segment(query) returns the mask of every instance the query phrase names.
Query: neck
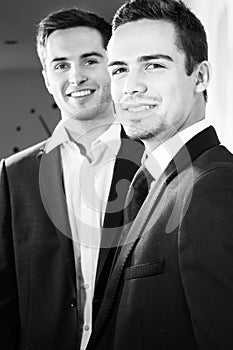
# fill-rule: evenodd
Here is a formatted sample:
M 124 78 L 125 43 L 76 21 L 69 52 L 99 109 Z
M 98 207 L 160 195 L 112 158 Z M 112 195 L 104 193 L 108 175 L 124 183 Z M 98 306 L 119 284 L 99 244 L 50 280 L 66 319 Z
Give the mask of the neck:
M 177 127 L 172 127 L 168 125 L 165 132 L 162 131 L 159 135 L 157 135 L 153 138 L 146 139 L 141 141 L 144 143 L 146 149 L 150 152 L 168 140 L 176 134 L 189 127 L 195 124 L 204 119 L 205 119 L 205 104 L 204 99 L 199 98 L 198 102 L 193 104 L 193 108 L 190 113 L 183 122 L 176 126 Z
M 92 143 L 102 134 L 109 128 L 115 119 L 114 115 L 112 114 L 106 118 L 99 120 L 89 120 L 84 123 L 80 120 L 72 119 L 67 121 L 64 125 L 70 136 L 73 141 L 80 145 L 83 150 L 84 153 L 89 153 Z

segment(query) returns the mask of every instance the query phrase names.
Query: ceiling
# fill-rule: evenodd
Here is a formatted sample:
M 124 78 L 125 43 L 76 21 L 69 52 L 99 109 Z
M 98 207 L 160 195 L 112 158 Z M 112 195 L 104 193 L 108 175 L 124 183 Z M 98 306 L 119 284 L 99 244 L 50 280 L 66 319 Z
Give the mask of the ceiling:
M 1 0 L 0 13 L 0 71 L 40 69 L 40 64 L 36 54 L 35 41 L 36 26 L 40 20 L 49 14 L 50 12 L 58 10 L 62 8 L 68 8 L 76 6 L 82 9 L 95 12 L 105 18 L 106 20 L 111 21 L 113 14 L 125 1 L 123 0 L 42 0 Z

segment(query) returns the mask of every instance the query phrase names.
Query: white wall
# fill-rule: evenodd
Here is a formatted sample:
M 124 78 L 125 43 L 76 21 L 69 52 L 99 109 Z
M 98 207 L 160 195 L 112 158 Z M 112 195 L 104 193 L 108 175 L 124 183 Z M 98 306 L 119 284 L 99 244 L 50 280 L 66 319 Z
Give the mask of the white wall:
M 15 147 L 21 150 L 27 147 L 47 138 L 46 132 L 41 125 L 38 116 L 41 115 L 44 119 L 52 132 L 60 117 L 58 109 L 52 108 L 53 100 L 51 96 L 47 92 L 40 71 L 8 71 L 4 72 L 0 71 L 0 94 L 1 98 L 0 103 L 0 159 L 14 153 L 14 149 Z M 34 109 L 35 113 L 30 112 Z M 16 131 L 19 126 L 20 130 Z
M 207 117 L 216 128 L 221 142 L 229 148 L 233 153 L 233 68 L 233 0 L 186 0 L 186 2 L 197 16 L 202 22 L 206 30 L 209 44 L 209 60 L 212 66 L 212 77 L 210 85 L 208 89 L 209 101 L 207 105 Z

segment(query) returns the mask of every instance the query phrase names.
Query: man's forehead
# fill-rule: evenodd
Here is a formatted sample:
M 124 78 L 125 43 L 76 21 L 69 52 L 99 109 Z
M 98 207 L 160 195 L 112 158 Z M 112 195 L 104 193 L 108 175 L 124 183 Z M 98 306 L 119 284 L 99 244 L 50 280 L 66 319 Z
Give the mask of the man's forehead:
M 61 49 L 68 50 L 80 50 L 84 49 L 85 50 L 91 48 L 93 49 L 98 48 L 98 50 L 104 50 L 103 40 L 101 34 L 96 29 L 87 27 L 72 27 L 74 28 L 60 29 L 55 31 L 51 33 L 47 39 L 46 48 L 49 50 L 63 50 Z
M 128 22 L 124 24 L 119 26 L 113 33 L 108 45 L 111 49 L 114 43 L 114 45 L 118 44 L 123 46 L 125 42 L 127 40 L 131 40 L 131 43 L 135 44 L 137 42 L 139 46 L 141 42 L 137 39 L 140 37 L 147 37 L 148 40 L 146 40 L 141 44 L 146 44 L 150 45 L 153 44 L 152 38 L 160 39 L 161 41 L 170 39 L 171 41 L 176 38 L 175 29 L 174 25 L 170 21 L 160 20 L 142 19 L 136 21 Z M 126 44 L 130 46 L 130 42 Z M 123 40 L 124 37 L 126 40 Z
M 173 51 L 177 49 L 175 39 L 176 41 L 175 31 L 173 25 L 169 22 L 158 20 L 141 20 L 139 21 L 126 23 L 116 29 L 111 38 L 108 47 L 108 57 L 109 61 L 116 60 L 136 60 L 140 62 L 145 61 L 144 56 L 153 56 L 158 55 L 170 56 Z M 160 57 L 154 57 L 155 59 Z
M 77 57 L 84 58 L 90 56 L 106 57 L 106 51 L 103 45 L 101 34 L 96 30 L 93 31 L 92 28 L 84 27 L 71 28 L 62 30 L 58 30 L 52 33 L 48 38 L 46 46 L 46 53 L 47 57 L 53 59 L 57 57 Z

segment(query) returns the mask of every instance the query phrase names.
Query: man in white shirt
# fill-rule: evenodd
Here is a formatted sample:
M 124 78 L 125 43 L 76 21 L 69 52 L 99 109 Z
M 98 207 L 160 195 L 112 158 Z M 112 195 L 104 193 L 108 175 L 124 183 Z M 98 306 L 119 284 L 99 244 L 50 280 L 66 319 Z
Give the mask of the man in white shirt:
M 140 350 L 145 349 L 185 349 L 192 350 L 233 349 L 232 327 L 233 317 L 233 156 L 226 148 L 220 145 L 215 130 L 205 119 L 206 91 L 210 78 L 210 66 L 208 59 L 206 33 L 201 23 L 182 1 L 170 0 L 133 0 L 125 3 L 116 13 L 113 20 L 113 34 L 108 45 L 109 70 L 111 77 L 111 87 L 117 115 L 131 138 L 143 140 L 146 150 L 143 165 L 133 180 L 127 199 L 140 197 L 136 194 L 144 191 L 141 173 L 143 168 L 148 181 L 149 192 L 138 213 L 125 209 L 128 220 L 134 216 L 134 221 L 123 232 L 117 259 L 109 281 L 98 317 L 98 322 L 88 349 Z M 132 203 L 130 209 L 139 208 Z
M 47 89 L 52 95 L 61 113 L 61 120 L 50 139 L 32 147 L 2 161 L 1 165 L 0 202 L 0 279 L 2 284 L 0 290 L 0 350 L 36 349 L 81 350 L 86 349 L 101 303 L 110 271 L 114 261 L 115 249 L 122 227 L 124 201 L 130 182 L 139 166 L 144 147 L 139 143 L 129 141 L 121 127 L 115 120 L 110 91 L 110 78 L 107 69 L 106 46 L 111 35 L 111 26 L 97 15 L 74 8 L 52 13 L 39 23 L 37 39 L 37 51 L 42 64 L 42 71 Z

